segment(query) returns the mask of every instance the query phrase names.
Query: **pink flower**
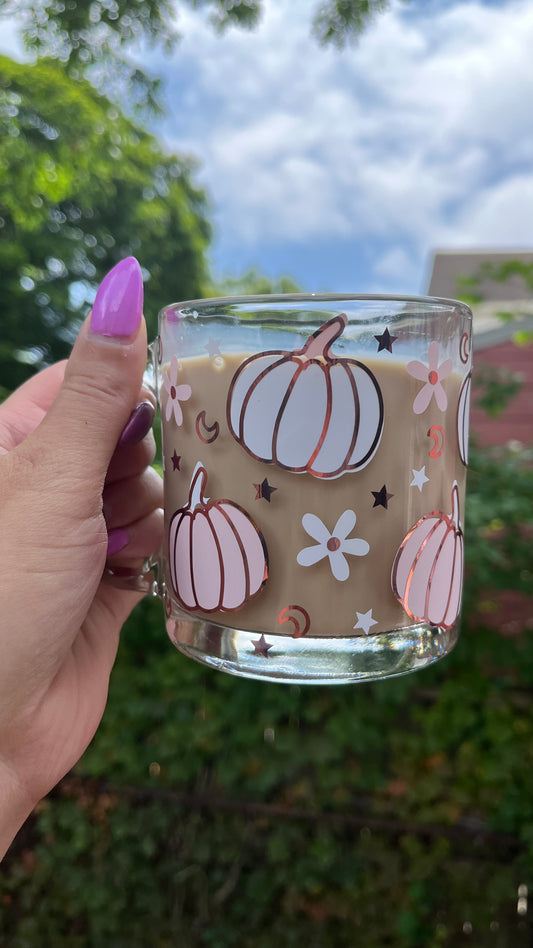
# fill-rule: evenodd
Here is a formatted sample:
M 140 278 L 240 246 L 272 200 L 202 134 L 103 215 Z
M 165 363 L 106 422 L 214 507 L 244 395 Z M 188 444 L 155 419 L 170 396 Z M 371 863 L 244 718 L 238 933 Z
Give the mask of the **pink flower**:
M 439 343 L 434 341 L 429 345 L 428 356 L 428 367 L 421 362 L 415 360 L 408 363 L 406 367 L 409 374 L 416 379 L 426 383 L 418 393 L 413 404 L 413 410 L 415 414 L 422 414 L 429 405 L 433 396 L 440 410 L 445 411 L 447 407 L 447 396 L 441 382 L 451 373 L 453 365 L 451 357 L 439 365 Z
M 173 412 L 176 425 L 181 426 L 183 422 L 183 414 L 180 401 L 187 401 L 191 396 L 191 387 L 187 384 L 177 385 L 178 369 L 178 362 L 177 357 L 173 355 L 171 361 L 169 370 L 163 370 L 163 386 L 167 394 L 165 418 L 169 421 Z

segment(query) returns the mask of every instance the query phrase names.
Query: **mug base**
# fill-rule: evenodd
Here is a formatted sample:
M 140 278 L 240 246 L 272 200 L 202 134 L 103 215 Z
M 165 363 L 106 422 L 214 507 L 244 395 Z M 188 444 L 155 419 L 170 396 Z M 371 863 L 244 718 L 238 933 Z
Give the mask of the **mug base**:
M 458 638 L 458 622 L 450 630 L 421 623 L 377 636 L 344 638 L 329 637 L 297 638 L 230 628 L 188 617 L 182 619 L 168 618 L 167 629 L 170 639 L 180 652 L 200 663 L 235 676 L 278 683 L 331 685 L 371 681 L 404 675 L 416 671 L 441 659 L 452 650 Z

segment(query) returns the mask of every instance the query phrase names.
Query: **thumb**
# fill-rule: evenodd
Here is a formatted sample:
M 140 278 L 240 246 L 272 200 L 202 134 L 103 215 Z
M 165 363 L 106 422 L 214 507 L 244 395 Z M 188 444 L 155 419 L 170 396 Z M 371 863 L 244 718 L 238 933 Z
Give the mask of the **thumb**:
M 98 289 L 91 314 L 83 324 L 66 367 L 63 383 L 53 404 L 34 434 L 46 455 L 53 457 L 54 468 L 68 474 L 82 473 L 84 478 L 94 479 L 103 485 L 108 466 L 122 431 L 138 398 L 146 361 L 146 327 L 142 316 L 143 292 L 141 268 L 135 258 L 128 257 L 115 266 L 106 276 Z

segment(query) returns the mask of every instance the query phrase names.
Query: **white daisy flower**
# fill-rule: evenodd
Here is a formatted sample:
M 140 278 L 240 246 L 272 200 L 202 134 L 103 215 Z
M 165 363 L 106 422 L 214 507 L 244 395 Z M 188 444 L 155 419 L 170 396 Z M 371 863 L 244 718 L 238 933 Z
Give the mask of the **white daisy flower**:
M 302 525 L 306 531 L 317 543 L 301 550 L 297 556 L 297 562 L 301 565 L 306 567 L 311 566 L 328 556 L 333 576 L 339 581 L 345 581 L 349 576 L 349 566 L 345 558 L 346 554 L 358 556 L 363 556 L 367 554 L 370 548 L 368 542 L 359 538 L 348 538 L 356 523 L 356 513 L 349 509 L 342 513 L 331 533 L 324 524 L 316 515 L 309 513 L 305 514 L 302 519 Z

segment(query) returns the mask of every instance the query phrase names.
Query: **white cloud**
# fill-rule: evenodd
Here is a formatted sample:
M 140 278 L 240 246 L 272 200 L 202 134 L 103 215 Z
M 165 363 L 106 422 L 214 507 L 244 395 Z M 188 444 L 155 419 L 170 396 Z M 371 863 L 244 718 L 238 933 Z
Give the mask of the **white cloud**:
M 232 30 L 219 40 L 199 15 L 190 11 L 180 17 L 184 39 L 176 57 L 181 77 L 185 68 L 196 94 L 181 99 L 180 129 L 187 127 L 186 141 L 180 133 L 174 145 L 188 148 L 202 158 L 204 179 L 220 212 L 221 232 L 256 246 L 267 239 L 297 242 L 319 238 L 378 238 L 394 246 L 409 241 L 420 261 L 430 245 L 443 241 L 532 243 L 532 208 L 526 209 L 532 186 L 533 130 L 530 111 L 533 98 L 533 8 L 529 0 L 512 0 L 495 8 L 474 0 L 429 13 L 405 16 L 403 3 L 376 20 L 357 46 L 340 52 L 320 49 L 309 36 L 310 12 L 308 0 L 266 0 L 263 24 L 253 35 Z M 402 257 L 387 252 L 375 268 L 382 273 Z
M 356 46 L 340 51 L 320 48 L 310 36 L 311 13 L 319 0 L 264 0 L 265 13 L 259 29 L 251 34 L 232 27 L 222 38 L 215 35 L 203 11 L 182 7 L 177 25 L 184 36 L 171 62 L 156 52 L 145 53 L 145 65 L 167 76 L 170 116 L 163 125 L 169 145 L 200 157 L 202 180 L 208 187 L 216 213 L 219 246 L 243 246 L 261 267 L 262 247 L 280 245 L 299 252 L 318 244 L 345 248 L 346 258 L 364 261 L 368 288 L 392 284 L 413 290 L 431 247 L 525 246 L 533 244 L 533 65 L 533 6 L 530 0 L 508 0 L 495 6 L 479 0 L 457 0 L 436 10 L 434 5 L 394 3 L 391 11 L 378 17 Z M 13 25 L 3 22 L 0 49 L 16 55 L 21 48 Z M 331 283 L 325 254 L 322 284 Z
M 444 228 L 439 241 L 451 247 L 510 246 L 524 248 L 533 246 L 533 175 L 520 174 L 504 180 L 477 193 L 465 206 L 454 222 L 453 227 Z
M 386 252 L 376 263 L 374 267 L 374 271 L 377 276 L 385 278 L 387 282 L 391 280 L 396 283 L 403 281 L 408 277 L 414 277 L 414 272 L 413 259 L 404 247 L 396 246 Z

